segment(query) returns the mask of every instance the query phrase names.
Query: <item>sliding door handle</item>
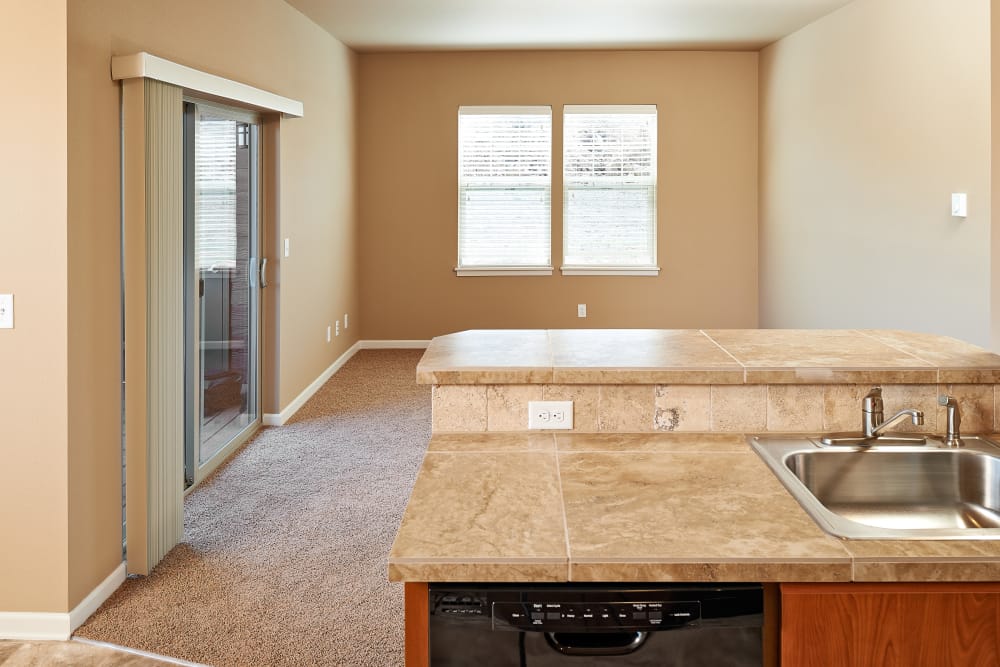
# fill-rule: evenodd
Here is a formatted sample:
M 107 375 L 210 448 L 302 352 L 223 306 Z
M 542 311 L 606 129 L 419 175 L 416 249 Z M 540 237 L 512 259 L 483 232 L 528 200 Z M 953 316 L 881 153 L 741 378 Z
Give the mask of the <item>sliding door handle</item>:
M 268 285 L 267 272 L 268 259 L 265 257 L 260 260 L 260 287 L 265 289 Z

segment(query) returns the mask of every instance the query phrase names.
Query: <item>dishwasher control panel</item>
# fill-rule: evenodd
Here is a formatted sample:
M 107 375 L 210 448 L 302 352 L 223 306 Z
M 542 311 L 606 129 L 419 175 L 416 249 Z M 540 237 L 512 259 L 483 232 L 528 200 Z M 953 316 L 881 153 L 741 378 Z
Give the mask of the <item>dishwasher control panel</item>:
M 697 621 L 700 617 L 700 603 L 695 601 L 657 602 L 636 601 L 622 602 L 527 602 L 494 602 L 492 606 L 493 625 L 497 629 L 508 627 L 513 629 L 576 632 L 592 630 L 612 630 L 644 631 L 679 627 Z

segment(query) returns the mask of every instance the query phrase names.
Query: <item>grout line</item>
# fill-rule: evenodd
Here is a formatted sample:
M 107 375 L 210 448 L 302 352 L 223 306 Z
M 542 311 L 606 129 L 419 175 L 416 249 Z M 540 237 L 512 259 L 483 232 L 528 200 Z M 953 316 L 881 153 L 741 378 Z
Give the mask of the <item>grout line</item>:
M 903 349 L 891 343 L 879 339 L 862 330 L 855 329 L 850 331 L 866 337 L 878 343 L 917 360 L 933 368 L 937 368 L 938 365 L 931 362 L 921 357 L 916 354 Z M 939 376 L 940 369 L 935 370 Z
M 564 539 L 566 551 L 567 573 L 567 580 L 572 582 L 572 562 L 568 524 L 560 463 L 560 453 L 557 448 L 555 452 L 555 458 L 557 478 L 559 489 L 560 506 L 563 520 L 564 534 Z
M 743 384 L 747 384 L 747 366 L 737 358 L 717 341 L 709 335 L 703 330 L 699 329 L 699 332 L 727 355 L 743 369 Z

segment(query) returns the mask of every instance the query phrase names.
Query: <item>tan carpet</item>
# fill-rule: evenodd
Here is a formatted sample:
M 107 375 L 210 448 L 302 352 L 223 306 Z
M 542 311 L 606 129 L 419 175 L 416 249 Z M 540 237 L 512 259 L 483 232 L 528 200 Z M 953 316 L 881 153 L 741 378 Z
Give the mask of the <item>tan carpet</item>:
M 285 426 L 263 429 L 248 445 L 185 500 L 185 538 L 147 578 L 130 578 L 79 631 L 76 635 L 220 667 L 260 665 L 401 665 L 403 661 L 402 585 L 387 583 L 386 566 L 388 553 L 430 434 L 430 390 L 414 383 L 415 367 L 422 351 L 359 351 Z

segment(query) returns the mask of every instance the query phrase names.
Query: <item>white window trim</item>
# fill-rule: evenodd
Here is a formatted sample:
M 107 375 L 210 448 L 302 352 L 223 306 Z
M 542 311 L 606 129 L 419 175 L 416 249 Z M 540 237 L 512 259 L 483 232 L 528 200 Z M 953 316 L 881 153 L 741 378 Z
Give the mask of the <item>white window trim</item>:
M 597 275 L 640 276 L 658 276 L 660 271 L 660 266 L 651 266 L 647 267 L 639 266 L 622 267 L 612 266 L 605 267 L 593 266 L 573 266 L 565 265 L 561 267 L 561 274 L 568 276 Z
M 548 276 L 552 275 L 554 269 L 550 266 L 526 267 L 512 267 L 498 266 L 492 267 L 484 266 L 472 267 L 456 267 L 454 270 L 457 276 Z

